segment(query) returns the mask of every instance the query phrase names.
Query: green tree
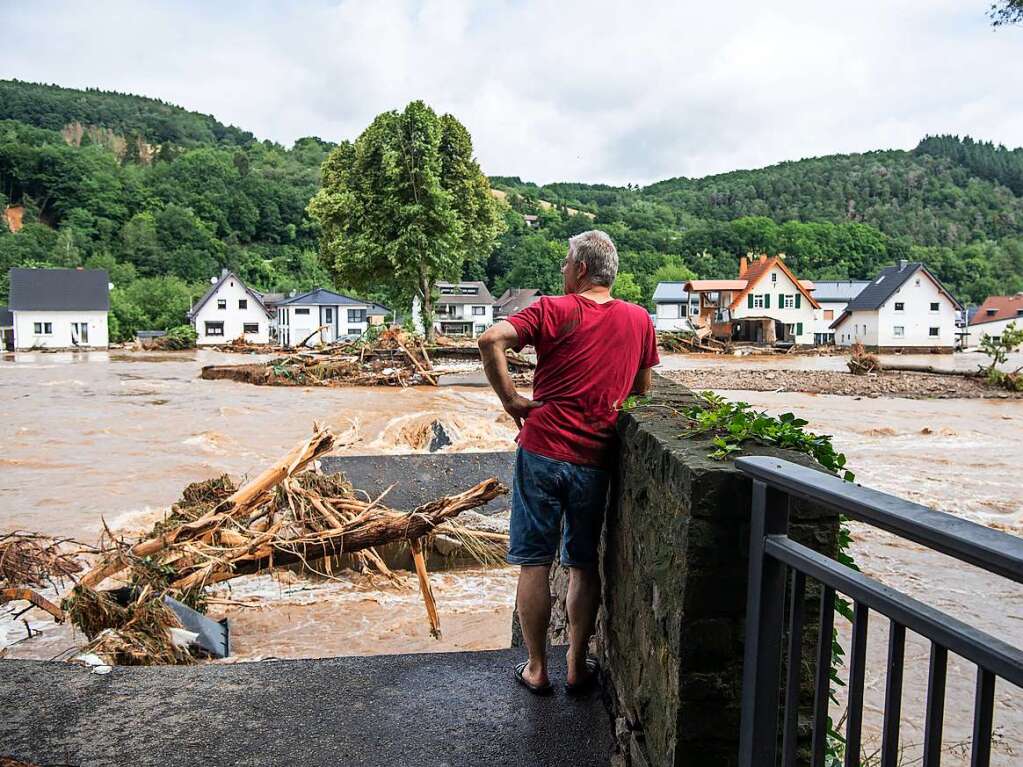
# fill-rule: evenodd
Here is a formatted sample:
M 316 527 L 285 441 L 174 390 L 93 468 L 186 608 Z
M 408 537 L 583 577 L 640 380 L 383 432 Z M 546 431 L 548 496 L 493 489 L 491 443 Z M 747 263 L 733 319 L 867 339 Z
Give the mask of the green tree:
M 438 279 L 459 279 L 466 263 L 487 257 L 500 230 L 500 219 L 487 182 L 472 155 L 472 145 L 468 132 L 452 115 L 438 116 L 422 101 L 414 101 L 403 110 L 381 113 L 354 142 L 344 142 L 331 152 L 322 169 L 322 187 L 307 207 L 321 227 L 321 256 L 337 282 L 365 290 L 391 282 L 403 297 L 420 299 L 428 336 L 432 337 L 434 291 Z
M 992 25 L 996 27 L 1008 24 L 1014 24 L 1023 23 L 1023 0 L 1000 0 L 990 5 L 989 14 L 992 20 Z
M 633 303 L 639 304 L 643 304 L 643 292 L 634 275 L 628 272 L 619 272 L 613 285 L 612 291 L 612 295 L 616 298 Z

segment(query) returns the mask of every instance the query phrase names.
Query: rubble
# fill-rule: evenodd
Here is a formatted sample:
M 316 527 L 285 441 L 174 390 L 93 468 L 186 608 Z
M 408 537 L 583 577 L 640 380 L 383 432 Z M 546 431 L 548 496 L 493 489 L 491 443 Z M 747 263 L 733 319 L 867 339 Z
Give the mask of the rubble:
M 213 365 L 202 368 L 201 377 L 208 380 L 231 380 L 259 385 L 292 386 L 398 386 L 437 385 L 441 376 L 466 372 L 465 361 L 471 362 L 469 369 L 482 369 L 478 348 L 474 345 L 457 347 L 448 340 L 428 347 L 423 340 L 396 327 L 373 334 L 369 334 L 355 341 L 335 344 L 318 349 L 302 350 L 261 363 L 237 365 Z M 508 352 L 509 366 L 518 383 L 529 383 L 534 363 L 518 354 Z M 463 364 L 459 367 L 440 368 L 434 365 L 434 358 Z
M 47 612 L 59 623 L 65 618 L 62 610 L 37 591 L 46 587 L 56 590 L 83 567 L 77 559 L 77 552 L 70 549 L 71 544 L 80 549 L 82 545 L 68 539 L 58 539 L 35 533 L 15 531 L 0 536 L 0 604 L 18 601 L 24 601 Z
M 66 613 L 91 641 L 82 649 L 110 664 L 190 663 L 200 654 L 194 645 L 182 640 L 181 623 L 163 602 L 167 595 L 200 612 L 205 609 L 207 586 L 249 574 L 287 568 L 331 578 L 339 556 L 354 556 L 361 565 L 393 580 L 394 576 L 375 549 L 385 543 L 404 543 L 411 548 L 432 632 L 440 636 L 439 614 L 430 589 L 423 550 L 424 539 L 438 534 L 456 539 L 482 560 L 506 543 L 506 535 L 461 526 L 453 521 L 457 514 L 483 505 L 508 490 L 495 479 L 487 479 L 456 495 L 430 501 L 407 513 L 384 506 L 385 492 L 375 499 L 362 496 L 342 474 L 324 475 L 309 468 L 317 458 L 354 439 L 354 431 L 338 437 L 323 427 L 314 426 L 313 435 L 240 488 L 227 475 L 187 486 L 180 499 L 146 536 L 128 543 L 108 533 L 100 556 L 62 603 Z M 100 589 L 106 581 L 116 577 L 127 589 Z

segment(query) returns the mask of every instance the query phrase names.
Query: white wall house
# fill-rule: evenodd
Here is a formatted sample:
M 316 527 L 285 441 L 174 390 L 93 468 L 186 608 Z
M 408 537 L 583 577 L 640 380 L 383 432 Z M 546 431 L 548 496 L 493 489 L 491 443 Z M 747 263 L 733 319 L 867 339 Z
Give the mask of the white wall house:
M 1023 292 L 1010 296 L 991 296 L 986 299 L 971 319 L 965 344 L 968 348 L 979 346 L 982 336 L 988 335 L 997 339 L 1010 323 L 1014 322 L 1017 329 L 1023 328 Z
M 695 321 L 699 324 L 711 327 L 716 336 L 736 337 L 762 343 L 772 343 L 776 340 L 787 340 L 799 345 L 811 345 L 814 340 L 815 319 L 820 307 L 812 295 L 813 283 L 798 279 L 785 264 L 784 255 L 772 256 L 761 255 L 751 263 L 747 256 L 740 259 L 738 280 L 693 280 L 685 284 L 686 292 L 699 295 L 699 312 Z M 779 334 L 776 329 L 780 324 L 783 332 Z
M 289 347 L 303 343 L 307 346 L 331 343 L 339 339 L 358 337 L 372 324 L 381 324 L 388 310 L 380 305 L 367 300 L 359 299 L 320 288 L 278 302 L 276 318 L 278 343 L 282 346 Z
M 9 272 L 12 343 L 14 349 L 25 350 L 36 348 L 61 349 L 102 349 L 108 346 L 109 277 L 105 270 L 12 268 Z
M 484 283 L 477 281 L 465 281 L 460 283 L 437 282 L 438 296 L 434 306 L 434 327 L 436 331 L 446 335 L 464 335 L 476 337 L 494 323 L 494 299 Z M 424 329 L 420 301 L 417 295 L 413 300 L 412 313 L 414 326 L 418 332 L 422 333 Z
M 655 305 L 655 329 L 659 331 L 666 331 L 691 329 L 690 317 L 696 317 L 699 312 L 699 294 L 690 295 L 685 289 L 686 282 L 682 281 L 668 281 L 658 283 L 653 294 L 653 301 Z
M 956 318 L 963 307 L 922 264 L 903 260 L 898 265 L 886 268 L 850 302 L 841 316 L 831 325 L 837 346 L 847 346 L 859 342 L 871 350 L 892 351 L 908 349 L 944 351 L 952 352 L 956 344 Z
M 814 328 L 814 345 L 835 345 L 835 334 L 830 326 L 842 315 L 849 303 L 859 295 L 866 286 L 871 282 L 867 280 L 847 280 L 843 281 L 814 281 L 813 297 L 822 308 L 816 313 Z
M 246 286 L 243 281 L 230 271 L 224 270 L 205 295 L 196 302 L 188 314 L 188 318 L 195 328 L 197 335 L 197 346 L 228 344 L 240 338 L 251 344 L 269 344 L 271 316 L 263 303 L 259 294 Z

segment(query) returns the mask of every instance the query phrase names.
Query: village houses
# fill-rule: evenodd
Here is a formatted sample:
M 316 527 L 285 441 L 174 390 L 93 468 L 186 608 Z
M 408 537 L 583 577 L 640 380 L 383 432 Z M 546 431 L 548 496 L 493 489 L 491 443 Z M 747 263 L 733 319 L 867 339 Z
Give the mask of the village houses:
M 371 325 L 384 324 L 389 309 L 370 301 L 355 298 L 321 288 L 317 289 L 279 301 L 276 305 L 276 337 L 281 346 L 328 344 L 341 339 L 361 336 Z
M 850 301 L 856 298 L 865 287 L 871 283 L 867 280 L 845 280 L 841 281 L 814 281 L 813 297 L 821 307 L 815 316 L 814 333 L 814 345 L 835 345 L 835 334 L 831 327 L 835 320 L 843 314 Z
M 463 281 L 458 283 L 446 282 L 437 282 L 438 296 L 434 305 L 434 331 L 447 335 L 477 336 L 493 324 L 495 300 L 485 284 L 479 281 Z M 417 295 L 413 300 L 412 311 L 413 324 L 418 333 L 424 332 L 424 327 L 420 300 Z
M 979 346 L 982 336 L 987 335 L 997 340 L 1009 325 L 1014 322 L 1017 329 L 1023 329 L 1023 292 L 1010 296 L 989 296 L 977 310 L 969 322 L 965 346 L 970 347 Z
M 922 350 L 952 352 L 956 345 L 956 321 L 963 307 L 922 263 L 903 260 L 885 269 L 850 301 L 843 312 L 831 325 L 837 346 L 848 346 L 858 342 L 869 349 L 878 351 Z
M 5 349 L 14 350 L 47 349 L 105 349 L 108 345 L 109 277 L 106 270 L 30 268 L 11 268 L 9 272 L 9 307 L 0 307 L 0 335 Z
M 252 344 L 269 344 L 272 315 L 263 303 L 261 295 L 251 289 L 231 271 L 224 269 L 219 278 L 213 278 L 211 287 L 193 306 L 188 315 L 189 321 L 195 326 L 198 346 L 227 344 L 239 339 Z
M 532 305 L 541 298 L 541 293 L 538 289 L 526 288 L 507 288 L 495 302 L 493 311 L 494 321 L 506 318 Z
M 708 327 L 716 338 L 774 345 L 777 341 L 810 346 L 814 341 L 815 312 L 821 308 L 812 295 L 814 283 L 798 279 L 787 266 L 783 254 L 776 256 L 760 255 L 751 262 L 748 256 L 740 257 L 738 278 L 721 280 L 691 280 L 683 287 L 690 302 L 695 294 L 698 301 L 696 317 L 689 316 L 694 326 Z
M 696 318 L 699 313 L 699 294 L 690 295 L 685 289 L 686 281 L 665 281 L 657 284 L 653 294 L 653 301 L 655 305 L 655 329 L 659 331 L 689 330 L 694 329 L 689 318 Z

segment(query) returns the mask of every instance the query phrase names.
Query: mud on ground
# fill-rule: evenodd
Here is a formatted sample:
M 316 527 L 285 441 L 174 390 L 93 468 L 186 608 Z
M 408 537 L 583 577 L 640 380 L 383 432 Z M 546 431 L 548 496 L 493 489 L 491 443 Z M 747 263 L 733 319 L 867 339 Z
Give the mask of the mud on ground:
M 865 397 L 898 397 L 919 399 L 974 398 L 1023 399 L 1023 393 L 1013 393 L 989 385 L 980 379 L 965 376 L 893 371 L 888 371 L 874 375 L 856 375 L 847 372 L 830 371 L 745 369 L 715 367 L 686 370 L 665 371 L 665 376 L 691 389 L 799 392 Z

